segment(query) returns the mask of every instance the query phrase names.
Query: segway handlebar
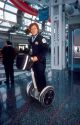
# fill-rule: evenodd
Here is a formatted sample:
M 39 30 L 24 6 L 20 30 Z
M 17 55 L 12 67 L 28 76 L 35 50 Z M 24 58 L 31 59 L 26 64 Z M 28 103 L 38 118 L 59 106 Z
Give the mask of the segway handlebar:
M 30 70 L 33 64 L 33 61 L 31 59 L 31 50 L 29 46 L 28 48 L 24 48 L 26 49 L 22 51 L 17 54 L 16 61 L 16 67 L 21 70 Z

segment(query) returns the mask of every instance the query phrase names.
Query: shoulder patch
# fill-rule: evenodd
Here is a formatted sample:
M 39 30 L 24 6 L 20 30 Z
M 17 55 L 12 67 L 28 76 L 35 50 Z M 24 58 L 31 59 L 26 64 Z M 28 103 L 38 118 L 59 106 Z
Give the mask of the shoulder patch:
M 46 39 L 44 37 L 42 40 L 42 43 L 46 43 Z

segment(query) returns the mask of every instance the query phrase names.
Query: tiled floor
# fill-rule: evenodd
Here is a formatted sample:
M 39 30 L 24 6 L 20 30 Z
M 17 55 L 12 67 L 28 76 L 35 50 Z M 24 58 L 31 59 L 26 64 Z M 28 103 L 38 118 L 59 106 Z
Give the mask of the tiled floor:
M 80 73 L 71 73 L 66 70 L 62 71 L 55 71 L 57 70 L 51 71 L 50 66 L 50 61 L 48 58 L 47 63 L 46 76 L 48 83 L 49 84 L 53 86 L 54 86 L 55 92 L 55 97 L 52 104 L 48 107 L 45 107 L 45 108 L 40 105 L 40 103 L 33 99 L 31 99 L 27 96 L 26 91 L 26 86 L 29 81 L 31 81 L 31 76 L 30 72 L 22 72 L 22 73 L 18 70 L 15 69 L 15 84 L 12 86 L 6 86 L 6 85 L 3 81 L 2 84 L 0 86 L 0 125 L 80 125 Z M 3 69 L 2 67 L 1 70 Z

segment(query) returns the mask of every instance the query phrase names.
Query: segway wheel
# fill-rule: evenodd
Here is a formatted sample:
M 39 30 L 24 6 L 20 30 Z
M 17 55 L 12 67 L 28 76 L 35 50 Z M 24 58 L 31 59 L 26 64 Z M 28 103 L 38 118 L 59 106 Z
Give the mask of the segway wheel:
M 41 91 L 39 100 L 40 102 L 43 106 L 47 106 L 51 105 L 52 102 L 54 98 L 55 93 L 54 92 L 54 88 L 52 86 L 48 86 L 46 87 Z
M 31 95 L 31 92 L 34 87 L 32 82 L 31 82 L 27 85 L 26 89 L 28 97 L 29 96 Z

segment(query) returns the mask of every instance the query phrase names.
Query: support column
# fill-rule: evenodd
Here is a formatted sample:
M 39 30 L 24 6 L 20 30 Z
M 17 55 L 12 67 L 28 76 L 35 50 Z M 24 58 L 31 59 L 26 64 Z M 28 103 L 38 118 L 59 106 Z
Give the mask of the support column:
M 65 32 L 65 24 L 66 26 L 65 19 L 65 13 L 63 11 L 63 45 L 62 43 L 63 47 L 63 53 L 62 51 L 63 55 L 63 68 L 67 67 L 66 66 L 66 43 L 65 42 L 66 40 L 65 35 L 66 37 Z
M 56 1 L 59 3 L 55 4 L 56 3 L 52 0 L 51 3 L 51 69 L 63 70 L 61 69 L 65 68 L 65 15 L 62 11 L 62 6 L 63 8 L 62 4 L 62 0 L 60 0 Z
M 63 27 L 62 24 L 62 5 L 60 1 L 59 8 L 59 69 L 62 69 L 62 62 L 64 61 L 62 61 L 64 57 L 61 56 L 63 56 L 62 51 L 63 50 L 62 45 L 62 38 L 63 34 L 62 36 L 63 31 L 62 33 L 63 28 L 61 27 Z
M 51 69 L 54 69 L 55 59 L 54 50 L 55 52 L 54 47 L 55 47 L 54 42 L 54 9 L 53 0 L 51 0 Z

